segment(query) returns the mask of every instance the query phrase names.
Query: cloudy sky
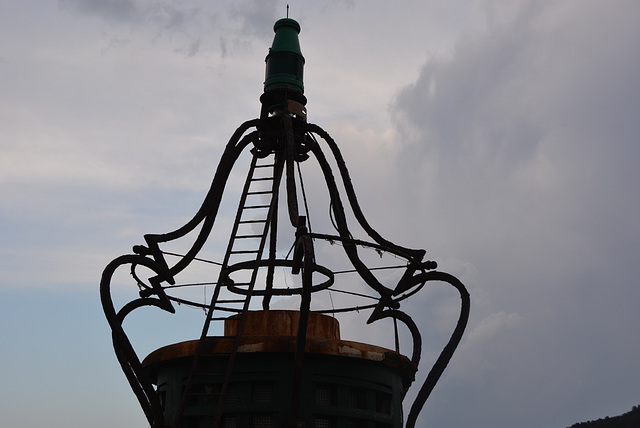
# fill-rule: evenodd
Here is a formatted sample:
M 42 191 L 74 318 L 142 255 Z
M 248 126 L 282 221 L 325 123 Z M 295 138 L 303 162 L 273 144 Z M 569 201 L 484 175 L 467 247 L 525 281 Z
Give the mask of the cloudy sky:
M 590 1 L 484 0 L 387 2 L 348 0 L 323 2 L 291 1 L 291 16 L 301 23 L 309 120 L 324 127 L 341 146 L 365 213 L 376 229 L 396 243 L 426 249 L 441 269 L 462 278 L 472 294 L 472 316 L 463 342 L 422 413 L 420 426 L 463 427 L 566 427 L 576 422 L 624 413 L 640 403 L 640 340 L 640 286 L 636 269 L 640 256 L 640 2 L 634 1 Z M 206 192 L 224 144 L 239 124 L 258 115 L 265 57 L 273 36 L 272 24 L 285 14 L 286 1 L 42 0 L 22 2 L 0 1 L 0 257 L 1 422 L 3 428 L 94 426 L 144 427 L 147 423 L 114 357 L 98 296 L 98 283 L 105 264 L 142 241 L 143 234 L 174 231 L 195 213 Z M 457 304 L 454 295 L 426 294 L 412 307 L 427 332 L 425 361 L 444 345 Z M 168 331 L 143 333 L 170 341 L 190 339 L 167 327 Z

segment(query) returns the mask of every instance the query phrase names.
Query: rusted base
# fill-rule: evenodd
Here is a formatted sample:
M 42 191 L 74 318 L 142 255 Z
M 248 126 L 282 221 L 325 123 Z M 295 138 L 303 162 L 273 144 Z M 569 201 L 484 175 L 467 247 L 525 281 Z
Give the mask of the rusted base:
M 305 350 L 305 354 L 319 354 L 362 359 L 381 363 L 399 373 L 405 382 L 410 383 L 413 379 L 416 368 L 408 358 L 394 351 L 382 347 L 340 339 L 340 330 L 338 321 L 334 318 L 318 313 L 310 313 L 309 318 Z M 299 311 L 269 310 L 248 312 L 239 341 L 238 353 L 295 353 Z M 195 355 L 199 340 L 192 340 L 166 346 L 154 351 L 141 364 L 152 373 L 156 371 L 158 367 L 171 360 L 191 357 Z M 225 336 L 208 338 L 203 344 L 203 356 L 212 356 L 219 354 L 230 354 L 233 349 L 239 315 L 235 315 L 226 320 L 224 330 Z
M 239 337 L 237 329 L 239 316 L 230 317 L 225 323 L 225 337 L 208 337 L 202 342 L 195 340 L 182 342 L 163 347 L 151 353 L 142 363 L 147 376 L 156 386 L 161 399 L 166 426 L 174 426 L 174 420 L 180 427 L 195 426 L 213 426 L 218 411 L 224 427 L 226 423 L 236 426 L 288 426 L 291 419 L 313 426 L 344 426 L 348 423 L 368 424 L 375 423 L 377 427 L 392 428 L 400 427 L 402 422 L 402 398 L 414 378 L 416 367 L 408 358 L 394 351 L 377 346 L 340 339 L 339 323 L 334 318 L 316 313 L 309 314 L 304 353 L 304 365 L 300 378 L 296 381 L 295 360 L 299 311 L 257 311 L 247 313 Z M 182 410 L 180 406 L 186 381 L 197 353 L 200 359 L 199 372 L 193 375 L 191 390 Z M 236 355 L 234 366 L 228 375 L 230 355 Z

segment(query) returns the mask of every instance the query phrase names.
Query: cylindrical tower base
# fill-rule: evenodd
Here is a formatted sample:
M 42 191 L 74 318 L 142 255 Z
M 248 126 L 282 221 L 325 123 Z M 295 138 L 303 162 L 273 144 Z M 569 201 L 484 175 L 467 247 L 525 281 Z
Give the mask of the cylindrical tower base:
M 222 408 L 222 427 L 287 427 L 293 419 L 306 428 L 335 428 L 346 427 L 389 428 L 402 426 L 402 396 L 413 378 L 416 369 L 407 358 L 391 350 L 361 343 L 340 340 L 338 323 L 335 319 L 320 314 L 310 313 L 299 397 L 292 397 L 294 377 L 294 356 L 299 312 L 294 311 L 258 311 L 248 313 L 243 330 Z M 212 426 L 235 338 L 237 321 L 237 315 L 225 321 L 225 332 L 228 336 L 207 338 L 183 413 L 181 428 L 203 428 Z M 173 425 L 191 369 L 198 341 L 188 341 L 167 346 L 156 350 L 144 360 L 143 365 L 150 372 L 162 401 L 167 425 Z M 291 408 L 294 402 L 298 403 L 299 409 Z

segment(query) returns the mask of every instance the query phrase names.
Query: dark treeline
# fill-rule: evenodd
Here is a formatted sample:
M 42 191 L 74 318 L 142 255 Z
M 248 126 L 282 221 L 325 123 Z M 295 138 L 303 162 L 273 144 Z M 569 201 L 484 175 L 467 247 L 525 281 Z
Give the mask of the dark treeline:
M 640 406 L 634 406 L 631 411 L 615 417 L 607 417 L 592 421 L 577 423 L 568 428 L 640 428 Z

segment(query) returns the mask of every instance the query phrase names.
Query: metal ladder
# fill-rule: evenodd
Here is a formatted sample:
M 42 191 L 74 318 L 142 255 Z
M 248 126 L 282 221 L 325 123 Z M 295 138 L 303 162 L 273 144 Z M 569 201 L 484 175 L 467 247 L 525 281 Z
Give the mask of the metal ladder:
M 271 230 L 272 242 L 269 252 L 271 258 L 275 250 L 275 237 L 277 217 L 278 188 L 282 176 L 283 164 L 277 155 L 270 155 L 263 160 L 270 159 L 271 163 L 259 163 L 260 159 L 254 155 L 251 163 L 240 199 L 236 216 L 219 276 L 207 313 L 181 403 L 176 416 L 176 426 L 180 428 L 182 420 L 191 417 L 214 416 L 214 426 L 220 426 L 223 404 L 230 385 L 230 380 L 246 315 L 248 311 L 252 292 L 255 287 L 262 257 L 266 243 Z M 207 373 L 202 370 L 207 358 L 204 354 L 204 347 L 212 322 L 225 320 L 225 317 L 213 317 L 220 303 L 242 304 L 242 308 L 234 309 L 240 314 L 237 327 L 237 334 L 233 344 L 232 351 L 229 355 L 225 373 Z M 219 300 L 221 289 L 229 284 L 228 268 L 240 262 L 248 262 L 253 264 L 249 281 L 232 283 L 236 287 L 242 288 L 247 291 L 243 299 Z M 217 410 L 205 414 L 185 413 L 185 408 L 190 399 L 217 401 Z M 206 387 L 201 391 L 200 384 L 195 385 L 196 380 L 208 379 L 208 383 L 217 380 L 222 385 L 218 391 Z M 262 225 L 262 233 L 254 233 L 248 229 Z M 269 203 L 253 201 L 268 196 Z M 262 175 L 257 171 L 270 171 L 269 175 Z M 269 275 L 273 275 L 271 266 Z

